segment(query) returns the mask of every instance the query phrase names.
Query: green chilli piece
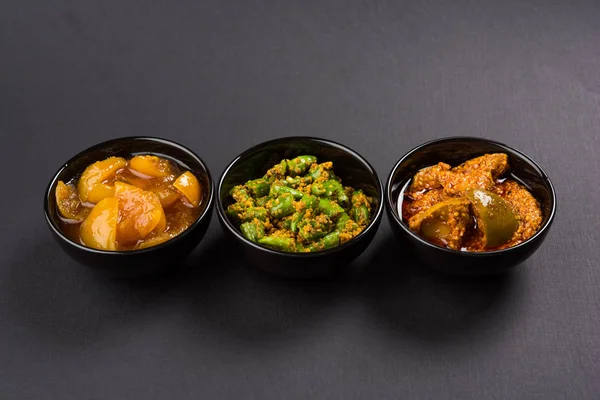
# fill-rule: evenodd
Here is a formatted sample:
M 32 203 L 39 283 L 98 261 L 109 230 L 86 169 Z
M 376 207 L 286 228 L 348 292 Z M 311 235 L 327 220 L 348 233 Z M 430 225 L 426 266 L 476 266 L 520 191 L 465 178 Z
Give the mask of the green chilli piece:
M 363 205 L 358 207 L 354 206 L 353 206 L 350 211 L 350 216 L 351 214 L 353 220 L 357 223 L 361 223 L 369 220 L 369 211 L 367 207 Z
M 307 246 L 301 244 L 297 244 L 297 251 L 304 252 L 308 251 L 309 252 L 313 252 L 325 250 L 330 249 L 336 247 L 340 244 L 339 232 L 335 231 L 329 233 L 317 241 Z
M 331 168 L 330 168 L 326 166 L 322 163 L 323 164 L 319 164 L 311 166 L 307 175 L 311 177 L 314 183 L 314 181 L 315 181 L 323 175 L 326 174 L 328 179 Z
M 257 219 L 264 222 L 267 219 L 268 213 L 267 209 L 264 207 L 249 207 L 244 210 L 239 218 L 244 222 L 251 221 Z
M 304 195 L 300 202 L 304 204 L 302 204 L 302 210 L 294 213 L 290 227 L 291 230 L 294 234 L 297 231 L 298 225 L 305 215 L 307 210 L 313 209 L 317 203 L 317 197 L 310 195 Z
M 317 196 L 322 196 L 326 193 L 326 189 L 323 183 L 316 183 L 311 186 L 311 191 L 312 195 Z
M 313 241 L 322 237 L 328 234 L 332 230 L 334 225 L 332 220 L 328 216 L 322 215 L 312 219 L 303 219 L 298 226 L 299 230 L 298 234 L 303 240 L 308 242 Z
M 339 191 L 343 191 L 343 187 L 341 185 L 338 181 L 332 180 L 331 179 L 324 182 L 323 186 L 325 190 L 325 196 L 329 198 L 334 197 L 338 192 Z
M 335 227 L 335 231 L 339 232 L 337 233 L 342 233 L 350 231 L 354 231 L 358 229 L 359 225 L 354 221 L 353 221 L 347 213 L 343 213 L 338 216 L 338 218 Z M 348 226 L 348 222 L 351 221 L 351 223 L 349 227 Z
M 325 191 L 325 195 L 329 198 L 333 198 L 342 204 L 348 205 L 349 199 L 343 187 L 339 181 L 334 179 L 330 179 L 322 184 Z
M 311 244 L 309 245 L 305 245 L 300 243 L 296 243 L 295 252 L 305 253 L 306 252 L 313 252 L 318 251 L 315 246 Z
M 311 184 L 313 180 L 312 177 L 308 176 L 304 176 L 302 177 L 300 176 L 293 178 L 289 176 L 284 180 L 282 182 L 283 185 L 293 188 L 296 188 L 301 185 L 307 185 Z
M 325 215 L 331 218 L 335 218 L 340 214 L 344 213 L 344 209 L 339 205 L 335 202 L 325 198 L 319 198 L 318 210 Z
M 277 219 L 285 217 L 294 213 L 295 209 L 293 205 L 293 196 L 289 193 L 284 193 L 275 200 L 274 204 L 269 211 L 272 216 Z
M 334 231 L 340 234 L 344 233 L 349 234 L 354 233 L 358 233 L 362 232 L 361 226 L 353 220 L 352 220 L 348 214 L 344 213 L 339 216 L 335 227 Z
M 370 218 L 369 205 L 368 199 L 366 195 L 361 190 L 353 192 L 351 200 L 352 204 L 352 207 L 350 211 L 350 215 L 353 220 L 359 224 L 368 222 Z
M 236 202 L 245 202 L 249 200 L 253 200 L 250 194 L 244 185 L 238 185 L 231 189 L 230 193 Z
M 258 178 L 260 179 L 251 180 L 247 182 L 245 186 L 250 190 L 254 197 L 260 198 L 269 194 L 270 188 L 270 184 L 263 178 Z
M 264 228 L 263 224 L 259 221 L 248 221 L 250 222 L 245 222 L 240 225 L 240 229 L 243 235 L 249 240 L 253 242 L 257 242 L 260 239 L 265 236 Z
M 228 215 L 232 218 L 237 219 L 239 219 L 239 215 L 243 213 L 246 209 L 245 203 L 234 203 L 230 205 L 229 205 L 226 211 Z
M 311 185 L 311 193 L 316 196 L 324 196 L 330 199 L 333 199 L 339 202 L 345 206 L 349 205 L 349 198 L 340 182 L 330 179 L 324 182 Z
M 350 199 L 346 193 L 344 189 L 337 194 L 337 199 L 339 203 L 345 207 L 347 207 L 350 203 Z
M 338 177 L 333 170 L 329 170 L 328 172 L 329 174 L 329 178 L 330 180 L 334 180 L 341 183 L 341 178 Z
M 255 200 L 255 205 L 258 207 L 265 207 L 267 203 L 270 199 L 268 196 L 262 196 L 264 197 L 260 197 Z
M 295 247 L 296 248 L 294 239 L 292 238 L 276 235 L 269 235 L 258 239 L 258 243 L 265 246 L 278 250 L 291 252 L 295 251 Z
M 282 160 L 280 163 L 269 169 L 263 178 L 267 183 L 272 184 L 275 179 L 284 179 L 287 171 L 287 164 L 286 160 Z
M 291 230 L 291 227 L 293 215 L 292 215 L 282 218 L 281 223 L 283 224 L 281 225 L 284 229 L 288 230 Z
M 276 181 L 270 186 L 269 195 L 271 197 L 276 197 L 281 195 L 284 193 L 288 193 L 292 195 L 296 199 L 301 199 L 304 195 L 302 192 L 292 188 L 284 185 L 281 183 Z
M 302 174 L 306 172 L 314 162 L 315 164 L 317 160 L 316 156 L 304 155 L 303 156 L 299 156 L 287 161 L 287 170 L 290 176 L 297 176 Z
M 328 249 L 333 248 L 338 246 L 340 241 L 339 234 L 339 232 L 335 231 L 333 231 L 325 236 L 319 241 L 323 244 L 323 249 Z

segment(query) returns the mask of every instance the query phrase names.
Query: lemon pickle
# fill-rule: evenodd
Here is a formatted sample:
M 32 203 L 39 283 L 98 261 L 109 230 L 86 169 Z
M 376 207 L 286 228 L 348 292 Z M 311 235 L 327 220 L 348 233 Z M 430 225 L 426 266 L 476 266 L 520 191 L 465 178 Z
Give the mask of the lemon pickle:
M 101 250 L 120 251 L 143 249 L 166 242 L 186 230 L 199 217 L 202 194 L 202 186 L 191 171 L 184 171 L 175 163 L 170 160 L 153 155 L 137 155 L 128 160 L 121 157 L 111 157 L 91 164 L 77 177 L 68 182 L 59 181 L 55 192 L 57 208 L 61 217 L 61 229 L 72 240 L 85 246 Z

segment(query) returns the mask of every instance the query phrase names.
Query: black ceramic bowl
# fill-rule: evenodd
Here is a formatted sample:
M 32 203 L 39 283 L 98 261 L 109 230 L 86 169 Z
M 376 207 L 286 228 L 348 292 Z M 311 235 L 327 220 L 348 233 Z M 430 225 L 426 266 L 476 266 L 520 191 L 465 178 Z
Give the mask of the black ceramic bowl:
M 547 175 L 534 161 L 524 154 L 506 145 L 486 139 L 467 137 L 451 137 L 428 142 L 412 150 L 400 159 L 390 173 L 386 186 L 386 204 L 390 224 L 395 235 L 404 248 L 410 249 L 415 257 L 423 264 L 438 271 L 452 274 L 475 275 L 497 274 L 509 270 L 522 262 L 537 250 L 545 238 L 554 218 L 556 207 L 556 198 L 554 189 Z M 485 154 L 486 153 L 504 153 L 508 155 L 511 169 L 511 175 L 523 183 L 540 203 L 543 214 L 542 226 L 534 236 L 519 245 L 502 250 L 483 252 L 469 252 L 450 250 L 430 243 L 418 236 L 402 221 L 398 208 L 398 200 L 404 187 L 419 169 L 442 162 L 455 166 L 469 159 Z
M 372 240 L 378 228 L 383 212 L 383 186 L 374 168 L 356 152 L 340 144 L 327 140 L 308 137 L 286 137 L 258 144 L 235 158 L 227 167 L 223 173 L 218 186 L 217 212 L 223 229 L 230 234 L 231 240 L 240 243 L 247 261 L 264 271 L 288 278 L 311 278 L 329 275 L 342 269 L 363 252 Z M 263 176 L 268 169 L 283 159 L 289 159 L 306 154 L 315 155 L 320 162 L 332 161 L 335 173 L 342 179 L 342 183 L 363 191 L 377 201 L 368 227 L 356 237 L 340 246 L 331 249 L 313 253 L 294 253 L 278 251 L 260 246 L 246 239 L 241 233 L 237 225 L 229 219 L 225 212 L 226 208 L 232 201 L 228 192 L 236 185 Z
M 47 222 L 54 237 L 66 253 L 79 262 L 111 277 L 123 278 L 153 275 L 176 270 L 184 259 L 197 245 L 203 237 L 210 222 L 214 195 L 214 185 L 208 168 L 198 156 L 184 146 L 164 139 L 149 137 L 125 137 L 104 142 L 82 151 L 64 164 L 54 175 L 47 188 L 44 199 L 44 209 Z M 67 181 L 81 174 L 88 165 L 111 156 L 131 157 L 136 154 L 151 154 L 167 158 L 178 164 L 184 169 L 192 171 L 201 183 L 203 191 L 201 205 L 203 209 L 197 220 L 184 232 L 172 239 L 162 244 L 142 250 L 128 251 L 106 251 L 93 249 L 71 240 L 61 231 L 55 197 L 55 189 L 59 180 Z

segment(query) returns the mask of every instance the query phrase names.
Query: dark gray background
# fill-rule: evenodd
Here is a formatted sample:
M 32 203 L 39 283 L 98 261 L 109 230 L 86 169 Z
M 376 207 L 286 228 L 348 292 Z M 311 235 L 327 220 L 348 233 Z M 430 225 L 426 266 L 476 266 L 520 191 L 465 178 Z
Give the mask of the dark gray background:
M 2 173 L 0 259 L 0 399 L 335 399 L 445 399 L 600 399 L 600 289 L 599 251 L 600 1 L 431 1 L 409 2 L 304 1 L 234 2 L 227 1 L 7 0 L 0 2 L 0 166 Z M 545 168 L 558 190 L 559 212 L 543 248 L 511 275 L 492 281 L 476 282 L 447 279 L 414 268 L 393 241 L 385 217 L 374 242 L 346 276 L 332 282 L 308 283 L 279 282 L 251 272 L 224 238 L 215 218 L 205 239 L 187 262 L 194 270 L 173 281 L 127 283 L 102 280 L 73 262 L 53 243 L 42 214 L 43 190 L 55 170 L 72 155 L 97 142 L 125 135 L 152 135 L 173 139 L 192 148 L 207 162 L 217 181 L 226 164 L 241 151 L 263 140 L 289 135 L 314 135 L 337 140 L 359 151 L 373 163 L 383 180 L 399 157 L 423 141 L 450 135 L 482 136 L 502 141 L 529 154 Z

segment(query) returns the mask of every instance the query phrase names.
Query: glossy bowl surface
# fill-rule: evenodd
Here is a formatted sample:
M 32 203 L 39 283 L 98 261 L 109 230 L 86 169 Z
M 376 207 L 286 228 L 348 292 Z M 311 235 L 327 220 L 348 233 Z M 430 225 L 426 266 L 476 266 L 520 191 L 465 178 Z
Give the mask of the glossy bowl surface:
M 390 173 L 386 183 L 385 198 L 389 222 L 396 237 L 403 247 L 410 250 L 415 258 L 428 267 L 448 274 L 481 275 L 502 273 L 521 263 L 537 250 L 544 240 L 552 224 L 556 210 L 556 195 L 552 183 L 541 167 L 525 154 L 504 144 L 482 138 L 466 137 L 449 137 L 428 142 L 417 147 L 406 154 L 398 161 Z M 499 153 L 508 154 L 512 174 L 526 186 L 540 203 L 543 215 L 542 226 L 534 236 L 519 245 L 501 250 L 485 252 L 473 252 L 457 251 L 443 248 L 428 242 L 417 235 L 402 221 L 398 208 L 399 197 L 406 184 L 419 169 L 445 161 L 453 167 L 469 159 L 489 153 Z
M 177 270 L 181 263 L 198 244 L 204 236 L 210 222 L 214 195 L 214 185 L 209 171 L 205 163 L 193 152 L 180 144 L 160 138 L 150 137 L 125 137 L 107 141 L 88 148 L 67 161 L 54 175 L 47 187 L 44 198 L 44 210 L 47 223 L 54 237 L 65 252 L 78 262 L 111 277 L 120 278 L 138 277 L 166 273 Z M 169 241 L 146 249 L 131 251 L 107 251 L 90 248 L 71 240 L 61 231 L 55 197 L 55 189 L 59 180 L 67 181 L 81 174 L 86 167 L 92 163 L 113 156 L 130 157 L 137 154 L 151 154 L 170 159 L 184 169 L 192 171 L 200 182 L 203 190 L 201 206 L 203 210 L 197 220 L 185 231 Z
M 259 269 L 269 273 L 288 278 L 314 278 L 332 274 L 341 270 L 364 251 L 371 242 L 378 228 L 383 212 L 383 186 L 374 168 L 360 155 L 347 147 L 332 141 L 311 137 L 286 137 L 258 144 L 235 158 L 225 169 L 218 184 L 216 208 L 221 225 L 232 240 L 240 244 L 247 261 Z M 225 212 L 226 208 L 231 202 L 229 191 L 236 185 L 263 176 L 269 168 L 284 159 L 289 159 L 306 154 L 315 155 L 319 162 L 332 161 L 335 173 L 341 178 L 343 184 L 360 189 L 377 201 L 370 224 L 355 238 L 335 248 L 313 253 L 293 253 L 274 250 L 256 244 L 244 237 L 237 226 L 228 217 Z

